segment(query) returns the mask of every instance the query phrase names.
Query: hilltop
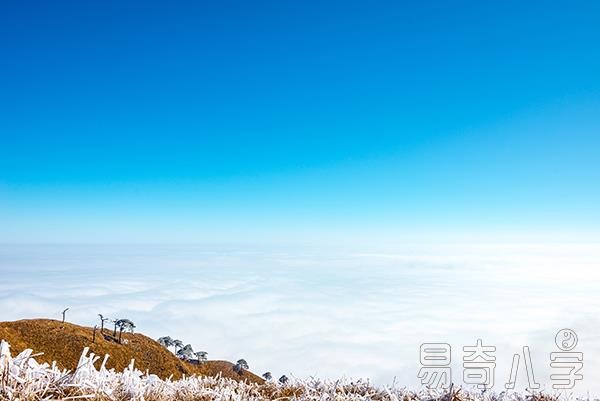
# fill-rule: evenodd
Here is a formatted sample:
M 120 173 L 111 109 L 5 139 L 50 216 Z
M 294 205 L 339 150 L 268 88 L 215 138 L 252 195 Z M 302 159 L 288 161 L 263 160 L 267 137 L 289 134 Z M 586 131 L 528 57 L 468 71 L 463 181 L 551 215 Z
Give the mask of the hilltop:
M 29 319 L 10 322 L 0 322 L 0 339 L 6 340 L 11 346 L 11 351 L 14 355 L 28 348 L 32 349 L 35 353 L 43 352 L 43 355 L 37 356 L 36 361 L 51 363 L 56 360 L 58 367 L 72 370 L 76 368 L 83 349 L 89 347 L 90 351 L 100 356 L 110 355 L 106 367 L 121 371 L 130 364 L 131 359 L 135 359 L 135 366 L 142 371 L 147 371 L 164 379 L 172 375 L 174 379 L 179 379 L 184 375 L 215 376 L 220 373 L 223 377 L 255 383 L 262 383 L 264 379 L 246 370 L 240 375 L 233 370 L 233 363 L 226 361 L 208 361 L 201 365 L 194 364 L 181 360 L 153 339 L 139 333 L 123 333 L 122 337 L 125 341 L 121 344 L 102 336 L 97 329 L 95 343 L 93 343 L 93 328 L 81 326 L 70 323 L 47 319 Z M 110 335 L 112 331 L 105 328 L 104 333 Z

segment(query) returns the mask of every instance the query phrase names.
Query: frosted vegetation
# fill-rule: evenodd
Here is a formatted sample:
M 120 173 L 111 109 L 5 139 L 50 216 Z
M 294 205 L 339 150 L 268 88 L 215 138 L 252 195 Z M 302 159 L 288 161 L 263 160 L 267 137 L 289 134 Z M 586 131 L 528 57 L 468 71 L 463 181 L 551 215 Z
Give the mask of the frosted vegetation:
M 55 362 L 51 365 L 36 363 L 35 356 L 29 348 L 13 358 L 8 343 L 3 340 L 0 345 L 0 400 L 75 400 L 79 399 L 102 400 L 190 401 L 195 400 L 228 400 L 232 401 L 293 400 L 319 401 L 366 400 L 412 401 L 417 400 L 464 401 L 554 401 L 548 397 L 530 394 L 524 396 L 514 393 L 497 395 L 490 393 L 470 393 L 458 389 L 443 394 L 430 391 L 412 392 L 402 388 L 390 387 L 376 388 L 366 381 L 323 381 L 312 378 L 308 380 L 283 383 L 268 381 L 263 384 L 256 384 L 219 377 L 186 377 L 180 380 L 162 380 L 158 377 L 136 369 L 133 361 L 122 373 L 105 368 L 109 356 L 104 356 L 98 368 L 100 358 L 85 348 L 74 372 L 58 369 Z

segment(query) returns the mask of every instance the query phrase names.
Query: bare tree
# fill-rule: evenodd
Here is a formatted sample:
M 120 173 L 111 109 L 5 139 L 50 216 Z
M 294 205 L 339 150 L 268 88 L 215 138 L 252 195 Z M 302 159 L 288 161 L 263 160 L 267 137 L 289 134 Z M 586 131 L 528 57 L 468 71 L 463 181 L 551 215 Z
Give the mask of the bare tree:
M 67 308 L 63 310 L 62 313 L 62 323 L 66 322 L 65 321 L 65 318 L 66 312 L 71 308 Z
M 272 380 L 272 376 L 271 372 L 265 372 L 262 376 L 266 381 L 270 381 Z
M 104 323 L 109 320 L 109 318 L 105 318 L 102 314 L 98 314 L 99 318 L 100 316 L 101 323 L 101 327 L 100 332 L 103 333 Z

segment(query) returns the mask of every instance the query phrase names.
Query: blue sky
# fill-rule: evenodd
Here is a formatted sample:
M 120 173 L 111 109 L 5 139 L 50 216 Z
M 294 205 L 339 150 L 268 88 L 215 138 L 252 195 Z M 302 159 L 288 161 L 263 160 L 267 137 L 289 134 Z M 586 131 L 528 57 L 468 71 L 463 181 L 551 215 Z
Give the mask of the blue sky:
M 418 4 L 395 2 L 195 2 L 126 2 L 6 2 L 0 6 L 0 88 L 0 242 L 316 241 L 320 239 L 345 240 L 451 237 L 520 239 L 597 239 L 599 230 L 600 66 L 600 5 L 596 2 L 433 2 Z

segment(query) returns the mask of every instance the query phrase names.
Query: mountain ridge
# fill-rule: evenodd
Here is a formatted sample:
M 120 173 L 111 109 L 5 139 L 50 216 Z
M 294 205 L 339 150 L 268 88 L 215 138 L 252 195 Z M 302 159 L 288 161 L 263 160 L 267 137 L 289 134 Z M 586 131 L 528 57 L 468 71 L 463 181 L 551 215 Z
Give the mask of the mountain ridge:
M 30 347 L 35 353 L 44 353 L 36 358 L 40 362 L 57 362 L 58 367 L 70 370 L 75 370 L 84 347 L 89 347 L 90 351 L 100 356 L 108 354 L 109 358 L 106 366 L 121 372 L 134 359 L 137 368 L 160 377 L 178 379 L 186 375 L 213 376 L 220 375 L 240 381 L 247 381 L 255 383 L 263 383 L 264 379 L 245 369 L 239 373 L 234 370 L 234 364 L 227 361 L 210 360 L 201 364 L 196 364 L 181 360 L 155 340 L 140 333 L 122 333 L 122 344 L 113 339 L 111 330 L 105 328 L 102 335 L 97 328 L 94 342 L 94 328 L 50 319 L 24 319 L 15 321 L 0 322 L 0 339 L 6 340 L 11 346 L 11 351 L 14 355 Z

